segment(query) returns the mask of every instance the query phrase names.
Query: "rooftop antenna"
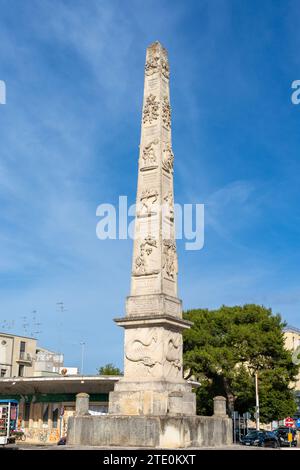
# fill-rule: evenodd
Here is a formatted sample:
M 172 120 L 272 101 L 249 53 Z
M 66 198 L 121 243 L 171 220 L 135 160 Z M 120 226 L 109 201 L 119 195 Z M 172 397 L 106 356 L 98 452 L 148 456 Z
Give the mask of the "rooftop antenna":
M 5 331 L 9 331 L 9 330 L 13 329 L 14 325 L 14 320 L 10 321 L 10 322 L 6 320 L 2 320 L 0 326 L 1 330 Z
M 67 311 L 67 310 L 64 305 L 64 302 L 62 301 L 58 302 L 55 304 L 58 306 L 58 310 L 62 313 L 66 311 Z
M 22 326 L 24 335 L 28 336 L 28 326 L 29 328 L 28 318 L 25 316 L 23 316 L 22 319 L 23 321 Z
M 62 321 L 63 317 L 64 316 L 60 315 L 60 319 L 58 325 L 59 330 L 58 333 L 58 343 L 59 353 L 62 353 L 62 337 L 63 323 Z M 58 301 L 60 302 L 56 302 L 57 307 L 57 311 L 61 313 L 62 314 L 67 311 L 67 310 L 63 301 Z
M 38 335 L 42 333 L 42 332 L 40 329 L 41 325 L 42 325 L 41 323 L 37 321 L 36 314 L 37 314 L 37 310 L 33 310 L 32 313 L 33 314 L 32 321 L 32 329 L 31 336 L 38 338 Z

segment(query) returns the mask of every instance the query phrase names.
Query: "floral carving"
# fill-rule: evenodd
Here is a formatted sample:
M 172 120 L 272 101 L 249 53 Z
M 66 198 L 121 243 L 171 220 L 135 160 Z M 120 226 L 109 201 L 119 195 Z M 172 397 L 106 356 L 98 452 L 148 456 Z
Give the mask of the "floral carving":
M 148 122 L 150 124 L 157 119 L 159 115 L 158 111 L 159 109 L 159 102 L 153 94 L 150 94 L 146 99 L 146 100 L 143 112 L 143 122 L 144 124 Z
M 162 118 L 164 126 L 168 129 L 172 128 L 171 127 L 171 109 L 168 98 L 166 95 L 163 100 L 162 107 Z

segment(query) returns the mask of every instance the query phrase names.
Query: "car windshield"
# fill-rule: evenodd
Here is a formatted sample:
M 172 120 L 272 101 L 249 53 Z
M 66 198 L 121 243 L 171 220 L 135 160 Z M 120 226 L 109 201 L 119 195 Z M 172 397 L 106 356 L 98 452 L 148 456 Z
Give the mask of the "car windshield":
M 247 437 L 254 438 L 262 435 L 264 433 L 260 432 L 259 432 L 255 430 L 256 431 L 252 431 L 248 432 L 249 433 L 245 436 Z
M 287 437 L 290 432 L 293 436 L 295 435 L 295 431 L 293 430 L 280 430 L 279 429 L 278 434 L 283 437 Z

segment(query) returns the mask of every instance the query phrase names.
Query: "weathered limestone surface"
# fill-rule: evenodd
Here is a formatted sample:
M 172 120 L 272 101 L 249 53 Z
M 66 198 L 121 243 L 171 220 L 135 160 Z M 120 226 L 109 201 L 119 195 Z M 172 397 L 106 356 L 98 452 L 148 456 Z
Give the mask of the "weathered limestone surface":
M 227 416 L 226 409 L 226 401 L 225 397 L 221 396 L 217 396 L 213 398 L 214 408 L 214 416 L 221 416 L 225 417 Z
M 231 422 L 228 418 L 214 417 L 191 416 L 187 417 L 164 416 L 159 417 L 149 416 L 105 416 L 101 417 L 93 416 L 76 418 L 74 417 L 69 418 L 68 429 L 68 444 L 77 445 L 112 446 L 162 448 L 180 448 L 210 446 L 219 446 L 232 444 L 232 426 Z
M 78 393 L 76 396 L 76 415 L 78 416 L 89 415 L 89 395 L 86 393 Z

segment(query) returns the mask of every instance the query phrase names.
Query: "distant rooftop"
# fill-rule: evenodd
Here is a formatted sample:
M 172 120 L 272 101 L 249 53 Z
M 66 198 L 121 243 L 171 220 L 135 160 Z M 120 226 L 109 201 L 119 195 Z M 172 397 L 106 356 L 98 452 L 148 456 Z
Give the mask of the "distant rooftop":
M 0 335 L 11 337 L 16 337 L 29 339 L 33 340 L 37 340 L 37 338 L 33 338 L 35 337 L 21 335 L 13 334 L 5 332 L 0 332 Z
M 287 325 L 284 329 L 285 332 L 292 332 L 300 334 L 300 328 L 295 327 L 290 325 Z

